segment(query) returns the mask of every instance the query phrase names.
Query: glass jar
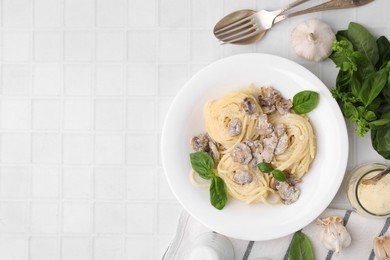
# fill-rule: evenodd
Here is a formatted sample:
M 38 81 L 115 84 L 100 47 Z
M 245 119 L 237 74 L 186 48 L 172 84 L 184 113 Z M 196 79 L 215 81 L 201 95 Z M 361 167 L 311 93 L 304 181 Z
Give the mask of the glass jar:
M 191 260 L 200 260 L 198 259 L 207 260 L 234 260 L 234 250 L 230 240 L 226 237 L 220 234 L 213 232 L 206 232 L 199 235 L 195 240 L 192 246 L 189 258 Z
M 385 169 L 387 166 L 379 163 L 363 164 L 352 171 L 347 180 L 347 196 L 349 201 L 356 212 L 362 215 L 366 216 L 382 218 L 389 217 L 390 215 L 390 174 L 385 175 L 382 179 L 375 184 L 362 184 L 362 180 L 371 178 L 375 176 Z

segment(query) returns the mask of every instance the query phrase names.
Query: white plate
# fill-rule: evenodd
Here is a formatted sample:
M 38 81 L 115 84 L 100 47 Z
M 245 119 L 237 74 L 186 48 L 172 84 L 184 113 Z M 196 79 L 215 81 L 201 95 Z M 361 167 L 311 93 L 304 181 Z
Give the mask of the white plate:
M 188 81 L 174 99 L 166 117 L 162 135 L 162 161 L 166 176 L 173 193 L 185 209 L 194 217 L 206 226 L 215 231 L 230 237 L 248 240 L 269 240 L 290 234 L 306 226 L 322 213 L 332 200 L 340 186 L 346 169 L 348 153 L 348 137 L 345 122 L 337 104 L 331 95 L 328 89 L 316 76 L 303 67 L 287 59 L 267 54 L 244 54 L 230 57 L 220 60 L 207 66 Z M 217 210 L 210 203 L 208 189 L 194 186 L 190 180 L 189 176 L 191 169 L 189 155 L 192 152 L 189 143 L 192 136 L 205 131 L 203 111 L 203 107 L 208 100 L 219 98 L 232 91 L 243 89 L 252 83 L 256 86 L 270 85 L 280 91 L 284 97 L 292 99 L 293 95 L 303 90 L 312 90 L 320 93 L 320 102 L 316 109 L 309 114 L 310 119 L 317 137 L 317 154 L 308 172 L 300 185 L 301 195 L 297 202 L 289 206 L 283 205 L 272 206 L 259 203 L 249 205 L 231 198 L 223 210 Z

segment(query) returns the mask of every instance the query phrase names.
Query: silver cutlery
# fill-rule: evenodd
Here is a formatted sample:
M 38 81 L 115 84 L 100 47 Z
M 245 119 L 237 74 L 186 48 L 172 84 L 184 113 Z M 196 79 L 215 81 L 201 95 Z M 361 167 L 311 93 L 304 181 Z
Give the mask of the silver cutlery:
M 236 11 L 222 18 L 214 27 L 214 35 L 220 40 L 221 44 L 242 44 L 240 45 L 250 44 L 261 39 L 272 26 L 288 18 L 304 14 L 328 10 L 356 7 L 370 3 L 375 0 L 333 0 L 299 11 L 287 14 L 284 15 L 285 11 L 311 0 L 297 0 L 286 7 L 273 11 L 262 10 L 258 12 L 251 10 L 242 10 Z

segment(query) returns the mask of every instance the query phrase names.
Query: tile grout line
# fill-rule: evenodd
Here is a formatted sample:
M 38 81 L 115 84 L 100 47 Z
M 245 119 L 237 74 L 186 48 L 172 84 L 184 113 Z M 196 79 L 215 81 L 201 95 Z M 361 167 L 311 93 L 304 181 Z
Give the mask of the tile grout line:
M 60 160 L 61 166 L 60 171 L 59 186 L 58 221 L 57 231 L 58 233 L 58 246 L 59 250 L 58 259 L 62 259 L 62 254 L 63 250 L 62 246 L 63 242 L 64 218 L 63 220 L 64 212 L 64 158 L 64 135 L 63 131 L 64 127 L 64 121 L 65 105 L 64 101 L 65 85 L 65 67 L 64 63 L 66 54 L 66 32 L 62 29 L 61 32 L 62 39 L 61 44 L 61 52 L 59 66 L 61 67 L 60 78 L 60 102 L 59 115 L 60 119 L 59 126 L 60 143 L 61 155 Z M 62 13 L 62 27 L 63 29 L 65 27 L 66 11 L 65 1 L 61 1 Z
M 0 20 L 0 28 L 3 28 L 4 26 L 4 20 L 3 22 L 4 16 L 4 5 L 3 1 L 0 1 L 0 15 L 1 13 Z M 2 57 L 2 56 L 0 57 L 1 59 Z
M 96 242 L 95 238 L 96 232 L 95 222 L 96 204 L 96 188 L 95 190 L 96 185 L 95 164 L 94 165 L 95 159 L 94 153 L 95 145 L 95 139 L 96 135 L 95 131 L 96 125 L 96 115 L 95 111 L 96 107 L 95 101 L 96 85 L 96 71 L 97 49 L 97 0 L 92 0 L 93 10 L 92 24 L 93 28 L 93 39 L 92 50 L 93 71 L 94 74 L 92 86 L 91 111 L 91 122 L 90 129 L 92 132 L 92 136 L 93 140 L 92 149 L 93 154 L 92 157 L 92 165 L 90 175 L 91 173 L 91 195 L 92 201 L 90 210 L 91 210 L 90 222 L 91 228 L 90 226 L 91 234 L 93 237 L 91 240 L 91 250 L 90 259 L 95 259 L 95 250 Z
M 129 55 L 129 42 L 128 31 L 126 31 L 124 35 L 124 59 L 121 65 L 121 69 L 124 76 L 122 80 L 122 84 L 125 89 L 122 98 L 123 106 L 124 110 L 123 117 L 123 129 L 128 129 L 127 114 L 128 114 L 127 103 L 127 83 L 126 85 L 127 79 L 127 72 L 125 63 L 128 59 Z M 121 202 L 123 211 L 122 216 L 123 220 L 122 233 L 121 231 L 122 241 L 122 251 L 123 255 L 122 257 L 124 260 L 127 256 L 126 240 L 125 236 L 127 232 L 127 218 L 128 220 L 127 211 L 127 206 L 126 201 L 127 195 L 126 191 L 127 183 L 127 171 L 123 169 L 120 174 L 122 175 L 122 180 L 124 180 L 121 187 L 122 189 L 122 195 Z M 126 135 L 122 133 L 121 138 L 123 144 L 121 154 L 122 152 L 122 163 L 126 163 Z M 126 1 L 125 4 L 125 28 L 127 28 L 129 21 L 129 1 Z
M 29 95 L 30 103 L 30 128 L 29 132 L 30 138 L 30 163 L 31 163 L 29 168 L 30 178 L 29 188 L 28 205 L 29 209 L 28 214 L 28 229 L 27 242 L 26 259 L 30 259 L 31 251 L 31 243 L 32 239 L 31 228 L 32 203 L 33 193 L 33 167 L 32 160 L 33 154 L 32 150 L 33 148 L 32 137 L 33 135 L 31 129 L 33 129 L 33 105 L 32 101 L 31 96 L 33 92 L 34 83 L 33 62 L 35 57 L 34 53 L 35 41 L 35 34 L 33 30 L 29 31 L 31 39 L 30 48 L 30 68 L 31 72 L 30 85 L 30 97 Z M 35 22 L 35 0 L 31 0 L 31 13 L 32 13 L 31 17 L 32 29 L 34 28 Z
M 155 75 L 156 89 L 153 97 L 155 101 L 161 94 L 160 83 L 160 71 L 161 67 L 160 60 L 160 52 L 161 47 L 159 43 L 160 43 L 161 39 L 161 15 L 160 17 L 161 9 L 161 1 L 155 0 L 156 6 L 156 23 L 155 27 L 156 33 L 156 40 L 155 45 L 157 45 L 156 50 L 156 55 L 155 59 L 156 69 Z M 160 242 L 157 236 L 159 233 L 158 219 L 159 217 L 159 200 L 158 195 L 159 187 L 158 183 L 156 179 L 154 184 L 157 192 L 154 196 L 154 200 L 155 204 L 153 208 L 153 239 L 154 243 L 153 248 L 153 256 L 155 260 L 157 258 L 157 254 L 159 247 Z M 160 113 L 158 113 L 158 107 L 158 102 L 154 101 L 157 105 L 155 108 L 155 113 L 156 121 L 159 122 L 160 120 Z M 159 151 L 159 144 L 156 144 L 157 154 L 157 162 L 161 154 Z M 157 139 L 157 143 L 159 141 L 157 133 L 155 135 Z M 154 166 L 153 171 L 156 171 L 156 163 Z
M 0 30 L 1 30 L 3 28 L 4 10 L 3 5 L 4 7 L 4 5 L 3 1 L 0 1 Z M 0 96 L 2 93 L 2 81 L 1 74 L 2 66 L 0 66 Z M 2 64 L 3 56 L 3 48 L 0 48 L 0 65 Z M 0 32 L 0 46 L 3 46 L 3 36 L 1 32 L 1 31 Z

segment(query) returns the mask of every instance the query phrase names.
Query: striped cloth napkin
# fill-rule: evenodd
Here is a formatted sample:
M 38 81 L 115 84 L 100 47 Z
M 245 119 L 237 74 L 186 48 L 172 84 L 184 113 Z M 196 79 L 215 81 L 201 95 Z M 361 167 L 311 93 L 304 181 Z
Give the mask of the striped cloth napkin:
M 332 215 L 342 217 L 347 229 L 351 235 L 352 239 L 351 245 L 343 250 L 339 256 L 324 248 L 316 236 L 319 226 L 314 221 L 302 230 L 311 240 L 316 259 L 353 260 L 371 260 L 376 259 L 373 250 L 373 238 L 377 236 L 385 234 L 390 235 L 388 231 L 390 224 L 390 217 L 386 219 L 367 218 L 349 210 L 332 209 L 328 207 L 320 216 L 320 218 L 325 218 Z M 288 260 L 289 247 L 293 234 L 278 239 L 266 241 L 248 241 L 229 238 L 233 246 L 236 260 L 254 260 L 261 257 L 265 257 L 274 260 Z M 188 255 L 195 239 L 198 235 L 204 232 L 212 231 L 198 222 L 186 212 L 184 210 L 181 214 L 175 235 L 162 260 L 183 260 L 188 259 Z

